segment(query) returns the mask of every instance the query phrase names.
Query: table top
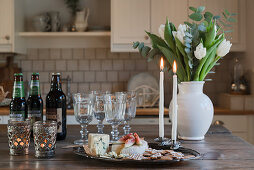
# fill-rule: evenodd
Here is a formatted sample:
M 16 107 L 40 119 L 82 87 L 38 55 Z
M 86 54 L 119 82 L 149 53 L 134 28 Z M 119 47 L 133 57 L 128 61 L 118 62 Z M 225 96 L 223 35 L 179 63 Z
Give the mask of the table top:
M 29 151 L 29 155 L 23 156 L 9 156 L 9 152 L 6 125 L 0 125 L 0 168 L 9 169 L 53 169 L 79 169 L 84 168 L 109 169 L 118 168 L 116 169 L 137 168 L 142 168 L 146 169 L 153 168 L 168 168 L 181 169 L 185 168 L 200 169 L 230 169 L 228 168 L 240 169 L 247 168 L 254 169 L 254 147 L 240 138 L 232 135 L 228 130 L 221 126 L 212 126 L 206 135 L 205 140 L 199 141 L 181 141 L 182 146 L 196 150 L 202 154 L 201 158 L 197 160 L 183 161 L 167 164 L 146 165 L 111 163 L 88 159 L 74 154 L 71 148 L 67 149 L 62 149 L 63 146 L 69 145 L 81 135 L 79 134 L 80 126 L 75 125 L 69 126 L 67 132 L 68 132 L 66 140 L 57 142 L 56 154 L 54 158 L 48 159 L 38 159 L 34 157 L 34 147 L 32 142 Z M 132 127 L 132 131 L 137 133 L 148 141 L 152 141 L 158 135 L 158 126 L 152 125 L 136 125 Z M 165 128 L 165 134 L 170 134 L 171 128 L 168 124 Z M 96 126 L 93 125 L 88 128 L 91 132 L 96 132 Z M 105 126 L 105 132 L 109 133 L 111 128 L 109 126 Z M 122 127 L 120 127 L 120 132 L 122 132 Z

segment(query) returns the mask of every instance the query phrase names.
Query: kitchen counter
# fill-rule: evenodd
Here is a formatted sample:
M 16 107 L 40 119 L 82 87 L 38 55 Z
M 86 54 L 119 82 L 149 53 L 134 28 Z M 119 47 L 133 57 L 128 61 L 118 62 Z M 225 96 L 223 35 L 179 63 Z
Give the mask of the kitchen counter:
M 214 112 L 215 115 L 254 115 L 254 111 L 244 111 L 238 110 L 240 111 L 235 110 L 231 110 L 217 107 L 215 107 Z M 139 116 L 158 116 L 159 110 L 158 108 L 137 108 L 136 115 Z M 9 107 L 0 107 L 0 115 L 9 115 Z M 72 110 L 67 110 L 67 115 L 73 115 L 74 113 L 74 111 Z M 164 114 L 167 118 L 168 116 L 168 110 L 166 107 L 164 110 Z M 46 112 L 44 108 L 44 110 L 44 115 Z
M 80 126 L 68 126 L 67 139 L 64 141 L 57 142 L 56 154 L 54 158 L 48 159 L 38 159 L 34 157 L 34 147 L 32 142 L 30 148 L 28 156 L 9 156 L 9 152 L 6 126 L 0 125 L 0 152 L 1 168 L 6 169 L 50 169 L 83 169 L 87 168 L 92 169 L 105 169 L 120 168 L 124 169 L 129 168 L 141 168 L 146 169 L 159 168 L 170 169 L 168 168 L 181 169 L 185 168 L 190 169 L 246 169 L 244 168 L 253 169 L 254 167 L 254 147 L 240 138 L 232 135 L 227 129 L 221 126 L 212 126 L 206 136 L 205 140 L 201 141 L 181 141 L 182 146 L 196 150 L 202 154 L 202 156 L 199 160 L 182 161 L 164 165 L 160 164 L 152 165 L 154 164 L 144 164 L 140 165 L 134 164 L 123 164 L 102 162 L 102 161 L 88 159 L 74 154 L 72 149 L 62 149 L 63 146 L 69 145 L 76 139 L 80 137 Z M 136 125 L 132 127 L 133 132 L 137 132 L 140 136 L 145 138 L 148 142 L 153 140 L 157 136 L 158 130 L 158 126 L 144 125 Z M 165 134 L 170 134 L 171 130 L 170 126 L 168 124 L 165 129 Z M 90 132 L 96 132 L 96 126 L 88 126 Z M 109 133 L 111 128 L 109 126 L 105 126 L 105 132 Z

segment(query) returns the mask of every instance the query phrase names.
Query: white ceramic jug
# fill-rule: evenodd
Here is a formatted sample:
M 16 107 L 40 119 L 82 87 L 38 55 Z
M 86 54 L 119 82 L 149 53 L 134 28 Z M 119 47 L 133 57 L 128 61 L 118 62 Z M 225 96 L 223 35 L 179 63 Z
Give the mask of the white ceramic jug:
M 76 12 L 75 26 L 77 31 L 79 32 L 83 32 L 87 30 L 88 24 L 88 19 L 90 12 L 91 11 L 87 8 L 84 8 L 83 10 Z

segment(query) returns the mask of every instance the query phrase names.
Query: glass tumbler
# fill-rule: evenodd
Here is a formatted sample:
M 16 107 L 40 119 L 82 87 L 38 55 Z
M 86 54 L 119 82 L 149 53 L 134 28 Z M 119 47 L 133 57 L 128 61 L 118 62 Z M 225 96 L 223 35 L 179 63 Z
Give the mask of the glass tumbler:
M 55 155 L 56 143 L 57 127 L 57 123 L 54 121 L 38 121 L 34 123 L 33 128 L 34 143 L 35 149 L 35 157 L 40 158 L 49 158 L 54 156 Z
M 30 138 L 30 122 L 29 120 L 23 121 L 10 120 L 12 119 L 8 120 L 8 135 L 9 141 L 10 155 L 24 155 L 28 154 L 29 150 Z

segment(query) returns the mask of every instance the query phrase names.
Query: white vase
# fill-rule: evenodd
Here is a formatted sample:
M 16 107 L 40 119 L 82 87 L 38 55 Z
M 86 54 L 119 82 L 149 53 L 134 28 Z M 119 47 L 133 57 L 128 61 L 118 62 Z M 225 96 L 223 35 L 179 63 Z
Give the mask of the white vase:
M 177 96 L 178 109 L 177 128 L 178 134 L 178 138 L 185 140 L 203 140 L 204 136 L 207 132 L 212 122 L 214 111 L 213 105 L 209 97 L 203 93 L 203 89 L 204 81 L 192 81 L 190 82 L 183 82 L 178 85 L 179 89 L 179 92 Z M 171 116 L 171 109 L 172 107 L 170 103 L 170 105 L 170 118 Z
M 90 12 L 88 8 L 84 8 L 83 10 L 76 12 L 75 25 L 77 31 L 79 32 L 83 32 L 87 30 L 88 24 L 88 20 L 89 14 Z

